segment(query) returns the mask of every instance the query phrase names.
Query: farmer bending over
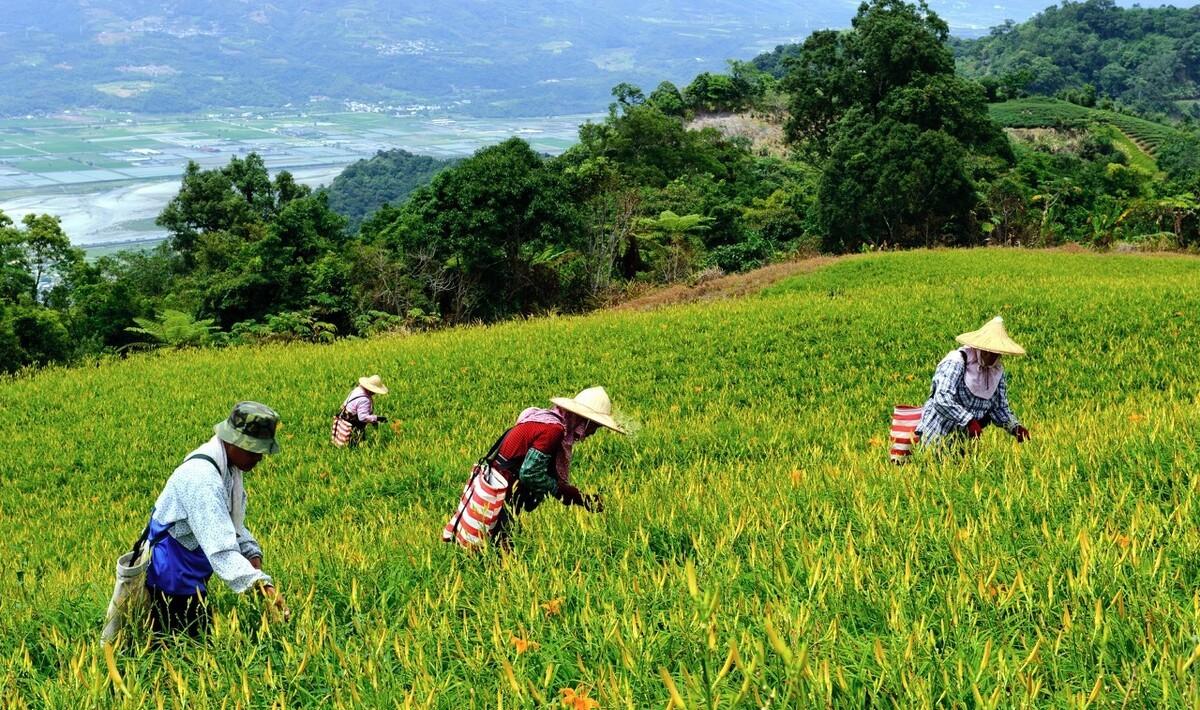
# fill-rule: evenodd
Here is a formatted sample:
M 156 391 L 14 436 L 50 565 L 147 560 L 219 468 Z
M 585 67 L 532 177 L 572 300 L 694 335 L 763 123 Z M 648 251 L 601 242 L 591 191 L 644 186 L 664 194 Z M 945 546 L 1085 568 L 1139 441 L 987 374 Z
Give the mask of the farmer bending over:
M 254 469 L 264 455 L 280 451 L 274 436 L 279 418 L 275 411 L 257 402 L 241 402 L 234 407 L 228 419 L 214 426 L 215 436 L 188 456 L 171 475 L 156 502 L 148 528 L 149 539 L 154 545 L 145 583 L 150 597 L 152 630 L 162 633 L 182 631 L 195 636 L 207 629 L 208 617 L 205 601 L 208 580 L 214 572 L 236 592 L 258 590 L 285 619 L 290 614 L 281 595 L 275 590 L 271 578 L 262 572 L 262 550 L 245 524 L 247 498 L 242 475 Z
M 493 540 L 503 549 L 511 548 L 510 534 L 513 518 L 520 513 L 532 511 L 550 494 L 566 505 L 579 505 L 591 512 L 599 512 L 604 508 L 600 494 L 582 494 L 570 481 L 570 468 L 574 444 L 594 434 L 602 426 L 622 434 L 626 433 L 612 417 L 612 402 L 602 386 L 582 390 L 575 398 L 552 398 L 552 409 L 528 408 L 520 414 L 514 427 L 505 434 L 488 461 L 492 469 L 499 472 L 506 487 L 503 507 L 491 532 Z M 454 540 L 456 520 L 452 520 L 442 537 L 447 541 Z
M 332 443 L 337 446 L 356 446 L 365 439 L 366 427 L 370 424 L 376 425 L 387 421 L 386 417 L 375 415 L 373 411 L 373 400 L 375 395 L 386 395 L 389 391 L 382 381 L 381 377 L 377 374 L 370 377 L 362 377 L 358 379 L 358 386 L 352 389 L 345 399 L 340 411 L 334 418 L 331 436 Z
M 1020 424 L 1010 408 L 1007 396 L 1007 376 L 1000 361 L 1003 355 L 1025 355 L 1025 350 L 1008 336 L 1002 318 L 997 316 L 979 329 L 959 335 L 956 340 L 962 347 L 947 354 L 938 365 L 933 376 L 930 396 L 924 407 L 916 432 L 922 445 L 933 445 L 949 435 L 964 435 L 972 440 L 978 438 L 985 427 L 992 424 L 1002 427 L 1020 442 L 1026 441 L 1030 435 L 1028 430 Z

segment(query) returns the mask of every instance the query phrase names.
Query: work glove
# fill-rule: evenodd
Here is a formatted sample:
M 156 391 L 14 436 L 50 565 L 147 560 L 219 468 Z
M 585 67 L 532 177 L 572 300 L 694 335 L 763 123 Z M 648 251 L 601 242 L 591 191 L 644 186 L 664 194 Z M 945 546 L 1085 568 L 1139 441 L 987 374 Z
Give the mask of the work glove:
M 385 423 L 389 422 L 388 421 L 387 417 L 383 416 L 378 416 L 376 422 L 376 424 Z
M 966 428 L 968 437 L 975 440 L 981 436 L 983 428 L 981 423 L 975 419 L 971 419 Z
M 1018 443 L 1022 443 L 1030 439 L 1030 432 L 1024 426 L 1017 426 L 1013 433 Z
M 604 508 L 602 495 L 598 493 L 594 494 L 584 494 L 582 506 L 588 511 L 594 513 L 602 512 Z

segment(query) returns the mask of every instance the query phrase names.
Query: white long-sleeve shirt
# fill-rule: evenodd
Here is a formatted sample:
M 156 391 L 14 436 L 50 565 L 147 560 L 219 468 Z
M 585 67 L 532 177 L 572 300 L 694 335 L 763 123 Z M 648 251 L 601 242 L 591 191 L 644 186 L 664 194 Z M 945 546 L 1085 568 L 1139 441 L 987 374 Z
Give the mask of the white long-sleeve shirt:
M 206 460 L 197 458 L 185 461 L 170 476 L 155 504 L 153 520 L 168 527 L 168 534 L 187 550 L 202 549 L 214 572 L 236 592 L 244 592 L 260 579 L 271 584 L 271 578 L 251 565 L 249 558 L 262 557 L 262 548 L 243 522 L 247 500 L 242 480 L 242 472 L 229 464 L 222 442 L 216 436 L 188 455 L 205 454 L 217 462 L 217 469 Z

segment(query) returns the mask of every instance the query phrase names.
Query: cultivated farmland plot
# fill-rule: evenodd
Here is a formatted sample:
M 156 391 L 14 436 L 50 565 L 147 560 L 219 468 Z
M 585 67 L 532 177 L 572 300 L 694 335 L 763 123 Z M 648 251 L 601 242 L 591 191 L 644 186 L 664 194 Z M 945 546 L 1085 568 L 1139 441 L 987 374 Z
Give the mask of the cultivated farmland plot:
M 1033 97 L 989 105 L 989 113 L 996 122 L 1005 127 L 1022 128 L 1075 128 L 1093 124 L 1111 124 L 1124 133 L 1149 155 L 1154 156 L 1165 142 L 1181 134 L 1173 127 L 1133 116 L 1112 111 L 1082 107 L 1062 100 L 1042 97 Z
M 297 111 L 260 116 L 230 115 L 209 119 L 132 117 L 91 110 L 68 118 L 0 120 L 0 209 L 16 221 L 26 214 L 48 212 L 59 216 L 75 245 L 97 246 L 161 240 L 166 233 L 152 223 L 179 188 L 179 179 L 190 160 L 208 168 L 226 165 L 232 157 L 257 151 L 274 170 L 289 169 L 300 182 L 314 186 L 329 183 L 346 165 L 385 149 L 402 148 L 421 154 L 460 157 L 516 134 L 526 138 L 537 150 L 557 154 L 575 143 L 579 124 L 595 116 L 552 117 L 498 121 L 467 118 L 456 119 L 364 113 L 304 113 Z
M 0 383 L 0 480 L 0 704 L 16 707 L 521 707 L 585 696 L 604 707 L 1027 706 L 1193 706 L 1200 701 L 1200 536 L 1196 528 L 1200 474 L 1200 260 L 976 249 L 849 258 L 750 298 L 644 312 L 605 313 L 325 346 L 243 348 L 145 356 Z M 127 645 L 117 657 L 128 695 L 111 683 L 97 639 L 115 558 L 140 531 L 164 478 L 239 398 L 262 400 L 282 412 L 284 451 L 248 475 L 249 522 L 266 548 L 266 563 L 296 612 L 289 625 L 266 625 L 256 605 L 214 582 L 215 629 L 204 645 L 182 642 L 166 650 Z M 549 503 L 523 520 L 512 555 L 467 554 L 437 541 L 471 464 L 523 407 L 601 383 L 639 431 L 625 439 L 605 432 L 577 447 L 574 477 L 583 489 L 605 491 L 607 510 L 595 516 Z M 1008 363 L 1014 409 L 1034 435 L 1025 446 L 989 429 L 975 453 L 893 467 L 887 461 L 887 428 L 893 403 L 922 403 L 935 362 L 953 347 L 952 337 L 999 313 L 1031 355 Z M 393 387 L 378 406 L 395 421 L 364 449 L 348 452 L 328 446 L 328 418 L 356 376 L 379 370 Z

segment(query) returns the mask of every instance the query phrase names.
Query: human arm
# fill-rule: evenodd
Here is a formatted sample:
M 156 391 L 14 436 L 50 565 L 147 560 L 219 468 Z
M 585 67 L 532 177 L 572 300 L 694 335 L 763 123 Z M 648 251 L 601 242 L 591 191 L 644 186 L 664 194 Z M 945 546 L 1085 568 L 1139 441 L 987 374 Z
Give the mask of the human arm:
M 367 423 L 377 423 L 381 419 L 373 413 L 373 403 L 370 397 L 361 397 L 355 401 L 353 412 L 355 416 L 360 422 Z
M 569 481 L 569 462 L 564 461 L 559 462 L 556 457 L 555 465 L 550 472 L 555 476 L 557 487 L 555 495 L 565 506 L 580 505 L 591 510 L 590 500 L 595 497 L 584 494 Z M 560 451 L 558 457 L 564 456 Z
M 244 553 L 237 531 L 230 516 L 225 488 L 216 472 L 185 476 L 178 480 L 178 500 L 185 513 L 188 526 L 215 573 L 236 592 L 242 593 L 258 582 L 271 583 L 271 578 L 255 567 Z M 261 567 L 261 551 L 257 557 Z
M 595 494 L 584 494 L 570 482 L 570 469 L 571 459 L 567 451 L 560 446 L 554 455 L 550 470 L 555 479 L 556 485 L 555 497 L 566 506 L 578 505 L 583 507 L 590 512 L 598 512 L 602 510 L 603 506 L 600 496 Z
M 260 545 L 254 536 L 243 523 L 236 531 L 239 548 L 243 556 L 257 569 L 261 569 L 261 562 L 263 553 Z M 241 509 L 246 510 L 248 502 L 244 489 L 242 495 L 243 500 Z
M 1014 435 L 1018 435 L 1018 431 L 1023 429 L 1011 409 L 1007 395 L 1007 373 L 1002 373 L 989 415 L 995 424 Z M 1026 438 L 1029 433 L 1025 431 Z

